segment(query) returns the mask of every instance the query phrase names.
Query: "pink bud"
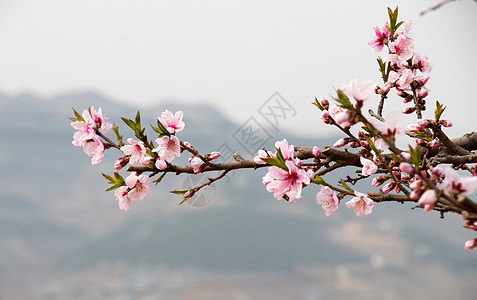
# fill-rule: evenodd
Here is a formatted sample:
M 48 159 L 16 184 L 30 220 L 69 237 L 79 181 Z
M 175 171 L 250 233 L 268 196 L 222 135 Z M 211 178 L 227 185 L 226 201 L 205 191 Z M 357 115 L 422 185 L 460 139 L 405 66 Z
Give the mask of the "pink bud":
M 425 144 L 424 140 L 420 139 L 421 138 L 416 138 L 415 141 L 416 144 L 420 145 Z
M 426 75 L 427 76 L 422 76 L 419 81 L 421 84 L 421 85 L 425 85 L 428 81 L 430 78 L 430 76 Z
M 411 124 L 407 126 L 407 129 L 412 132 L 419 132 L 423 129 L 422 128 L 420 125 L 416 124 Z
M 437 147 L 439 145 L 439 141 L 435 139 L 433 139 L 429 144 L 430 147 L 433 148 Z
M 382 90 L 377 84 L 374 89 L 374 93 L 376 94 L 380 94 Z
M 183 198 L 190 198 L 194 195 L 196 191 L 195 188 L 191 188 L 190 190 L 186 192 L 183 196 Z
M 402 90 L 398 89 L 396 89 L 396 92 L 397 96 L 403 97 L 403 98 L 407 97 L 408 94 Z
M 390 82 L 386 82 L 382 89 L 384 93 L 388 93 L 392 87 L 392 83 Z
M 429 189 L 422 194 L 418 202 L 419 204 L 424 205 L 424 209 L 425 211 L 429 211 L 432 210 L 437 202 L 438 199 L 435 190 L 431 189 Z
M 129 160 L 129 158 L 123 157 L 120 158 L 115 162 L 114 167 L 116 170 L 120 170 L 125 166 L 128 164 Z
M 328 111 L 327 110 L 323 110 L 321 114 L 321 119 L 325 124 L 329 124 L 330 122 L 330 116 Z
M 189 142 L 185 141 L 184 144 L 186 146 L 189 148 L 193 148 L 191 144 Z
M 390 182 L 383 186 L 383 191 L 384 193 L 388 193 L 394 189 L 395 185 L 396 185 L 394 181 L 390 181 Z
M 313 146 L 313 150 L 312 151 L 313 155 L 315 158 L 319 158 L 321 153 L 321 151 L 317 146 Z
M 436 167 L 432 169 L 432 175 L 436 177 L 440 177 L 443 174 L 444 170 L 444 169 L 440 167 Z
M 140 160 L 140 163 L 147 166 L 154 158 L 150 156 L 146 156 Z
M 404 108 L 401 112 L 404 114 L 410 114 L 414 112 L 415 111 L 415 107 L 406 107 L 408 108 Z
M 342 147 L 348 143 L 349 142 L 349 138 L 345 137 L 346 138 L 342 138 L 337 141 L 333 146 L 333 147 L 337 148 Z
M 218 158 L 222 155 L 221 154 L 220 152 L 211 152 L 210 154 L 206 154 L 205 158 L 209 160 L 213 160 Z
M 383 176 L 377 176 L 379 177 L 375 177 L 372 181 L 372 185 L 376 187 L 381 185 L 385 180 Z
M 420 98 L 424 98 L 428 96 L 429 93 L 428 90 L 424 89 L 421 89 L 418 94 L 418 95 Z
M 476 246 L 477 248 L 477 239 L 471 239 L 473 240 L 469 240 L 465 242 L 465 248 L 469 250 L 471 250 L 475 248 Z
M 419 199 L 418 198 L 418 194 L 414 191 L 411 192 L 409 197 L 413 200 Z
M 366 141 L 360 141 L 360 145 L 363 147 L 366 147 L 370 144 Z
M 329 101 L 322 96 L 321 101 L 320 101 L 322 106 L 326 109 L 330 108 L 329 107 Z
M 411 158 L 411 154 L 406 152 L 402 152 L 400 153 L 402 157 L 408 160 L 412 159 Z
M 156 168 L 160 170 L 163 170 L 167 168 L 167 164 L 165 160 L 157 159 L 155 163 Z
M 425 128 L 427 128 L 431 125 L 431 121 L 428 119 L 420 119 L 419 121 L 418 119 L 418 123 L 421 127 Z
M 451 121 L 447 120 L 441 120 L 440 122 L 442 126 L 447 127 L 452 127 L 453 125 Z
M 414 169 L 411 164 L 405 162 L 401 162 L 399 166 L 399 169 L 403 172 L 408 174 L 412 174 L 414 171 Z

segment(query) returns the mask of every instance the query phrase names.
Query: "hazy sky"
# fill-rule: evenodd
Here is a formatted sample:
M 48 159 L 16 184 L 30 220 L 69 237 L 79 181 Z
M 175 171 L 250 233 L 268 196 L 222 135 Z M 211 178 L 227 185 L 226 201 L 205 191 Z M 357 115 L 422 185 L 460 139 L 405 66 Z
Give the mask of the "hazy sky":
M 94 0 L 0 0 L 0 91 L 13 95 L 23 92 L 29 92 L 49 97 L 61 93 L 73 92 L 85 89 L 94 90 L 124 102 L 140 105 L 147 105 L 169 99 L 185 102 L 205 101 L 214 105 L 238 122 L 243 122 L 250 116 L 277 90 L 298 112 L 297 116 L 280 125 L 296 131 L 302 130 L 308 134 L 323 134 L 323 126 L 319 125 L 319 113 L 310 104 L 315 96 L 330 95 L 335 87 L 356 77 L 361 80 L 372 79 L 379 80 L 375 59 L 377 54 L 366 43 L 373 38 L 372 25 L 382 25 L 387 18 L 385 7 L 399 5 L 401 18 L 414 20 L 415 50 L 428 56 L 435 65 L 428 87 L 432 90 L 428 99 L 433 103 L 437 99 L 448 104 L 448 117 L 454 119 L 455 127 L 452 133 L 459 134 L 476 128 L 477 97 L 475 93 L 477 62 L 477 4 L 473 1 L 458 1 L 420 18 L 417 13 L 439 1 L 386 1 L 382 0 L 364 1 L 349 0 L 343 1 L 235 1 L 213 0 L 198 1 Z M 394 98 L 390 102 L 398 104 L 400 99 Z M 434 105 L 430 103 L 429 112 L 433 111 Z

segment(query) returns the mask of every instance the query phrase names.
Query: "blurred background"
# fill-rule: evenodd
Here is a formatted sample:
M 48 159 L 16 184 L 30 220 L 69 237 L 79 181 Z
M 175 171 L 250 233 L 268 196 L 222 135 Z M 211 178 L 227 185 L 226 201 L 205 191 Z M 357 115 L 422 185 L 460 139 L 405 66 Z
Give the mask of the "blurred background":
M 0 0 L 0 169 L 0 299 L 292 299 L 399 299 L 408 298 L 439 299 L 473 299 L 477 263 L 474 252 L 463 249 L 464 241 L 475 236 L 463 227 L 459 216 L 447 215 L 443 221 L 436 212 L 426 213 L 409 205 L 379 204 L 371 215 L 360 219 L 343 207 L 328 219 L 315 201 L 316 188 L 308 188 L 302 201 L 292 204 L 275 200 L 260 182 L 266 170 L 234 172 L 199 196 L 209 205 L 177 205 L 181 199 L 167 191 L 189 185 L 197 177 L 169 176 L 144 200 L 134 202 L 129 212 L 121 211 L 100 172 L 112 173 L 112 164 L 121 154 L 109 150 L 102 164 L 93 166 L 81 149 L 72 146 L 71 108 L 101 107 L 110 120 L 124 116 L 132 118 L 139 108 L 147 125 L 164 110 L 183 110 L 186 127 L 179 135 L 204 153 L 228 148 L 248 158 L 261 144 L 271 147 L 275 141 L 286 137 L 292 145 L 332 145 L 340 133 L 320 123 L 318 111 L 310 104 L 315 97 L 331 95 L 334 88 L 353 79 L 380 81 L 375 61 L 377 54 L 367 44 L 374 36 L 373 26 L 381 26 L 387 20 L 386 7 L 399 5 L 400 19 L 413 19 L 415 51 L 427 55 L 435 65 L 428 85 L 430 92 L 427 114 L 432 115 L 434 99 L 449 105 L 444 115 L 456 124 L 447 132 L 454 137 L 473 130 L 477 102 L 473 90 L 475 79 L 477 39 L 477 6 L 474 1 L 456 1 L 423 16 L 418 14 L 439 1 L 294 1 L 125 1 Z M 261 129 L 260 144 L 247 143 L 242 132 L 250 126 Z M 391 98 L 385 110 L 401 109 L 400 99 Z M 354 169 L 325 178 L 332 182 Z M 283 105 L 287 111 L 273 111 L 273 104 Z M 124 125 L 120 125 L 125 136 L 129 134 Z M 374 106 L 371 98 L 365 105 Z

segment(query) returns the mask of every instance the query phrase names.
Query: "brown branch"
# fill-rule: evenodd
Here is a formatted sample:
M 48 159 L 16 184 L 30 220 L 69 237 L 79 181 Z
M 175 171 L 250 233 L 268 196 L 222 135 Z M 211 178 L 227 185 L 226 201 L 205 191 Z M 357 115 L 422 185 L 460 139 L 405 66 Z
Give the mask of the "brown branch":
M 422 16 L 432 11 L 436 10 L 445 5 L 456 0 L 444 0 L 433 6 L 420 12 L 421 17 Z
M 441 130 L 440 126 L 437 126 L 433 128 L 435 136 L 438 138 L 451 153 L 452 154 L 465 155 L 467 155 L 472 154 L 469 151 L 458 145 L 448 138 L 446 134 Z

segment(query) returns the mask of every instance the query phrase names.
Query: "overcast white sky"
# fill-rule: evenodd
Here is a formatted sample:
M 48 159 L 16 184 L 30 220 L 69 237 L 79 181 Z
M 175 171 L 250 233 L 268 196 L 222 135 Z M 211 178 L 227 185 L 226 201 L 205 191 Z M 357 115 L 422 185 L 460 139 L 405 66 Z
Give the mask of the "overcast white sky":
M 121 101 L 143 106 L 169 99 L 185 102 L 205 101 L 214 105 L 238 122 L 245 122 L 276 90 L 298 110 L 298 116 L 280 125 L 296 131 L 302 130 L 308 134 L 323 134 L 323 126 L 319 125 L 319 113 L 310 104 L 315 96 L 330 95 L 335 87 L 356 77 L 361 80 L 372 79 L 379 80 L 375 59 L 377 54 L 366 44 L 373 36 L 372 25 L 382 25 L 387 19 L 385 7 L 399 5 L 401 18 L 414 20 L 415 51 L 428 55 L 435 65 L 428 87 L 432 90 L 429 99 L 433 102 L 437 99 L 448 104 L 448 116 L 456 125 L 452 133 L 457 134 L 476 129 L 477 98 L 475 94 L 477 62 L 477 4 L 473 1 L 457 1 L 423 17 L 417 16 L 420 11 L 438 2 L 429 0 L 423 1 L 346 0 L 340 1 L 256 1 L 192 0 L 186 1 L 104 0 L 0 0 L 0 91 L 11 95 L 28 92 L 50 97 L 60 93 L 74 92 L 85 89 L 94 90 Z M 433 112 L 433 103 L 428 112 Z

